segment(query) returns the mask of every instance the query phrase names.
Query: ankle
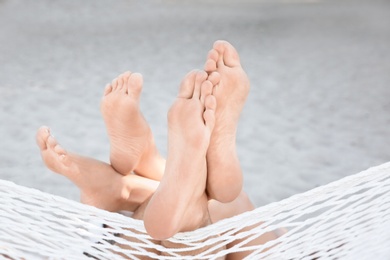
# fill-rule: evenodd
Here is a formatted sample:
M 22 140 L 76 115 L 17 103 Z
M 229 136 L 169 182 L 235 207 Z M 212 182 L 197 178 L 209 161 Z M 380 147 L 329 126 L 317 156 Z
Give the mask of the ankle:
M 164 173 L 165 169 L 166 160 L 161 156 L 156 147 L 151 151 L 149 151 L 145 153 L 141 156 L 140 160 L 137 165 L 137 166 L 134 170 L 135 173 L 153 180 L 160 181 Z

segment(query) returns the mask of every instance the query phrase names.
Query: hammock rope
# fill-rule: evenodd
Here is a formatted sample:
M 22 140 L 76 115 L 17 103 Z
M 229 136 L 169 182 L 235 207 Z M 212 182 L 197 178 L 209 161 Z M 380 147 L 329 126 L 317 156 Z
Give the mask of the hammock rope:
M 165 243 L 173 246 L 164 246 L 147 235 L 142 222 L 117 213 L 109 212 L 33 189 L 20 186 L 8 181 L 0 181 L 0 258 L 11 259 L 142 259 L 146 258 L 159 259 L 220 259 L 231 253 L 248 252 L 247 259 L 390 259 L 390 162 L 340 180 L 242 214 L 191 232 L 179 233 Z M 255 240 L 269 232 L 283 230 L 288 230 L 278 238 L 262 244 L 255 244 Z M 234 246 L 226 247 L 234 241 Z

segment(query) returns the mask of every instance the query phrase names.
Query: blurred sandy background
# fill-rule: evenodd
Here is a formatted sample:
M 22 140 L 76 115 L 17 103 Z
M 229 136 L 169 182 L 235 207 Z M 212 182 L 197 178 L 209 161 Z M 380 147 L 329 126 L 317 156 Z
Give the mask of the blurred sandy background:
M 35 132 L 40 125 L 49 125 L 61 144 L 70 151 L 108 161 L 108 142 L 99 106 L 104 85 L 121 72 L 128 70 L 144 74 L 144 89 L 142 99 L 142 109 L 153 130 L 161 153 L 166 154 L 167 136 L 166 113 L 175 96 L 182 77 L 192 68 L 202 68 L 207 53 L 216 39 L 227 39 L 237 48 L 252 83 L 252 89 L 240 122 L 238 141 L 239 154 L 245 174 L 245 188 L 257 206 L 282 199 L 390 160 L 390 1 L 360 0 L 191 1 L 71 0 L 0 0 L 0 178 L 78 201 L 78 190 L 66 179 L 47 170 L 42 162 L 35 141 Z

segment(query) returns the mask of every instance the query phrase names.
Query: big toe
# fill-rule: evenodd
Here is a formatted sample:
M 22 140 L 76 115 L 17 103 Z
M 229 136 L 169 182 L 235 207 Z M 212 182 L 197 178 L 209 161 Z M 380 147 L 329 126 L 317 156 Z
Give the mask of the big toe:
M 43 150 L 47 149 L 47 141 L 50 135 L 50 131 L 48 127 L 44 126 L 41 126 L 38 130 L 36 136 L 36 140 L 37 144 L 41 150 Z
M 240 61 L 238 53 L 236 50 L 229 42 L 221 40 L 219 40 L 215 42 L 213 47 L 218 53 L 221 57 L 224 64 L 227 66 L 231 67 L 240 66 Z
M 127 91 L 132 97 L 139 98 L 142 90 L 143 82 L 143 76 L 139 73 L 132 73 L 129 78 L 127 84 Z

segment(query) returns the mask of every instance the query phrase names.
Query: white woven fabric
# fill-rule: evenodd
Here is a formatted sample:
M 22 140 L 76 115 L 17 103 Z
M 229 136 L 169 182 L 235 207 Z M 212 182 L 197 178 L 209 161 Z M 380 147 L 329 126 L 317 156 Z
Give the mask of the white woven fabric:
M 183 245 L 179 248 L 168 248 L 155 243 L 145 232 L 142 222 L 119 214 L 108 212 L 35 190 L 19 186 L 6 181 L 0 181 L 0 257 L 7 259 L 79 259 L 91 257 L 97 259 L 139 259 L 145 257 L 161 259 L 217 259 L 233 252 L 248 251 L 250 259 L 363 259 L 390 260 L 390 162 L 341 180 L 257 209 L 192 232 L 177 234 L 170 242 Z M 261 245 L 248 245 L 249 242 L 266 233 L 285 227 L 289 231 L 276 239 Z M 224 247 L 233 241 L 243 241 L 232 248 Z

